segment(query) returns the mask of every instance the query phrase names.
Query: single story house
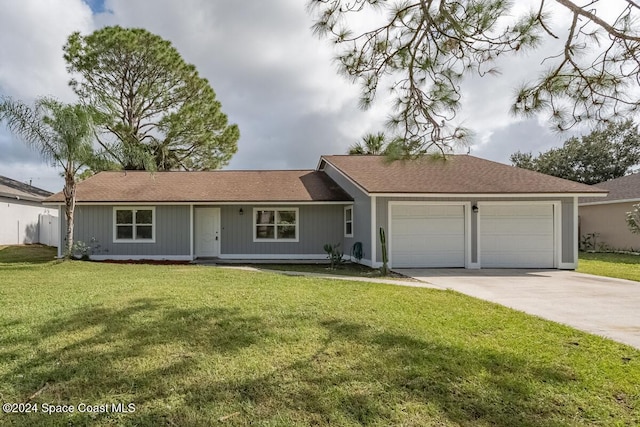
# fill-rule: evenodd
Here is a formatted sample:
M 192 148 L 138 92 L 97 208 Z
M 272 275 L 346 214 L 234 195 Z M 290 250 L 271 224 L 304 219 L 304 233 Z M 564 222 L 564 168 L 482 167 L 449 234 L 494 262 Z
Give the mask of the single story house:
M 0 175 L 0 245 L 8 245 L 41 243 L 54 246 L 59 239 L 57 234 L 58 228 L 57 216 L 59 210 L 43 206 L 42 201 L 53 194 L 44 190 Z
M 603 244 L 612 249 L 627 250 L 640 250 L 640 235 L 632 233 L 627 226 L 626 213 L 633 209 L 633 204 L 640 204 L 640 172 L 597 184 L 598 187 L 609 191 L 608 195 L 603 198 L 580 198 L 579 203 L 580 231 L 581 235 L 597 233 L 596 243 Z
M 578 197 L 605 196 L 607 192 L 597 188 L 466 155 L 453 155 L 444 160 L 426 158 L 388 163 L 382 156 L 321 156 L 316 170 L 258 171 L 165 172 L 150 173 L 141 171 L 102 172 L 78 184 L 75 229 L 75 240 L 94 243 L 93 259 L 158 259 L 191 260 L 204 257 L 253 260 L 276 259 L 327 259 L 322 246 L 339 243 L 347 255 L 357 242 L 363 251 L 362 263 L 375 267 L 382 265 L 382 247 L 378 236 L 381 226 L 386 232 L 388 258 L 390 267 L 533 268 L 575 269 L 578 255 Z M 63 196 L 59 193 L 47 199 L 47 203 L 62 206 Z

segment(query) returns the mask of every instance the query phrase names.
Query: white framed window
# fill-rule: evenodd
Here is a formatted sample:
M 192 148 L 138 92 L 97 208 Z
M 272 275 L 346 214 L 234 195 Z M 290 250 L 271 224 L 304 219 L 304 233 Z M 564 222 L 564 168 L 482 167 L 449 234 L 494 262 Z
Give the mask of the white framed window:
M 354 236 L 353 231 L 353 206 L 346 206 L 344 210 L 344 237 L 352 237 Z
M 254 242 L 278 241 L 287 242 L 298 242 L 299 238 L 299 209 L 286 207 L 280 208 L 260 208 L 253 208 L 253 232 Z
M 113 239 L 114 243 L 155 243 L 155 207 L 114 207 L 113 212 Z

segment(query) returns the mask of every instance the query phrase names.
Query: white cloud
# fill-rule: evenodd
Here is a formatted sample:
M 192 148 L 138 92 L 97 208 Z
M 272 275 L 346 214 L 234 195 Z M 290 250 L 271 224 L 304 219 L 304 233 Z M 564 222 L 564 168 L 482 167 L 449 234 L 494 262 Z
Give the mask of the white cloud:
M 24 0 L 5 2 L 0 17 L 0 32 L 3 42 L 0 46 L 0 87 L 3 93 L 26 100 L 30 100 L 38 96 L 51 95 L 67 100 L 72 98 L 72 93 L 66 83 L 68 79 L 62 54 L 62 48 L 68 35 L 75 30 L 89 30 L 91 23 L 91 12 L 88 6 L 79 0 L 59 0 L 43 1 Z
M 89 7 L 80 0 L 52 0 L 44 2 L 35 0 L 16 1 L 4 2 L 0 16 L 0 39 L 4 41 L 0 46 L 0 93 L 29 103 L 39 96 L 52 96 L 65 101 L 74 101 L 74 96 L 67 83 L 68 79 L 62 54 L 62 48 L 68 35 L 75 30 L 91 31 L 92 17 Z M 26 147 L 24 143 L 11 136 L 6 129 L 0 127 L 0 174 L 24 182 L 32 181 L 34 185 L 53 191 L 61 190 L 62 182 L 57 171 L 41 160 L 37 152 Z
M 70 89 L 61 50 L 69 34 L 75 30 L 85 34 L 106 25 L 144 28 L 172 42 L 186 61 L 195 65 L 201 74 L 209 80 L 231 122 L 239 124 L 241 134 L 238 151 L 228 167 L 237 169 L 313 168 L 320 154 L 343 153 L 365 133 L 382 130 L 388 111 L 386 86 L 380 86 L 378 102 L 367 112 L 357 109 L 359 88 L 337 73 L 332 43 L 317 38 L 311 33 L 312 18 L 306 13 L 306 0 L 245 0 L 241 2 L 226 2 L 205 0 L 106 0 L 104 13 L 92 15 L 88 6 L 79 0 L 22 0 L 5 2 L 0 19 L 0 36 L 5 42 L 0 48 L 0 92 L 28 101 L 39 95 L 54 95 L 66 101 L 75 99 Z M 509 154 L 518 149 L 538 151 L 553 144 L 559 145 L 565 137 L 556 136 L 535 120 L 522 121 L 509 115 L 510 102 L 517 84 L 531 76 L 531 70 L 540 68 L 542 59 L 550 47 L 546 45 L 540 52 L 500 62 L 503 73 L 500 77 L 473 78 L 463 83 L 464 106 L 458 117 L 477 134 L 471 153 L 507 162 Z M 53 190 L 61 189 L 62 184 L 57 171 L 42 163 L 37 155 L 0 129 L 0 174 L 24 181 L 33 180 L 34 184 Z M 355 24 L 360 27 L 370 23 L 369 17 L 359 15 Z M 555 29 L 561 30 L 565 15 L 557 15 Z M 527 5 L 535 5 L 538 1 L 530 0 Z

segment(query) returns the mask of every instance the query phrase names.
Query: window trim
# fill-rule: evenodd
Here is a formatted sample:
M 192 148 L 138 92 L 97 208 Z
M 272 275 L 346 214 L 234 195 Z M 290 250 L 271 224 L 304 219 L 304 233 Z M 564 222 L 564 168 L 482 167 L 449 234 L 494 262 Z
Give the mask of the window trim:
M 344 227 L 344 237 L 349 238 L 353 238 L 354 236 L 354 206 L 352 205 L 348 205 L 350 206 L 345 206 L 344 211 L 344 221 L 343 219 Z M 347 220 L 347 210 L 351 210 L 351 220 Z M 347 224 L 350 223 L 351 225 L 351 233 L 347 233 Z
M 112 219 L 113 227 L 113 243 L 156 243 L 156 206 L 114 206 L 113 209 Z M 133 223 L 132 225 L 134 233 L 137 225 L 135 221 L 135 212 L 138 210 L 151 210 L 152 214 L 152 220 L 151 224 L 152 230 L 152 239 L 136 239 L 135 237 L 130 239 L 117 239 L 117 211 L 133 211 Z
M 299 208 L 297 207 L 254 207 L 252 211 L 253 242 L 284 242 L 295 243 L 299 242 L 300 219 Z M 295 212 L 296 221 L 295 226 L 295 238 L 291 239 L 279 238 L 277 236 L 277 229 L 278 225 L 277 220 L 279 211 L 291 211 Z M 257 238 L 257 225 L 256 212 L 259 211 L 274 211 L 274 238 Z

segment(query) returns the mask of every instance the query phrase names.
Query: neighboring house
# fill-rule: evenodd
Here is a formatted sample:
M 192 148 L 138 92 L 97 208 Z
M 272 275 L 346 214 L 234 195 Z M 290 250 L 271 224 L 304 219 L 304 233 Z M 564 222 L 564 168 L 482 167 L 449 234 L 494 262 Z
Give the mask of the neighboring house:
M 461 267 L 468 268 L 513 267 L 574 269 L 577 264 L 577 199 L 582 196 L 603 196 L 607 193 L 597 188 L 465 155 L 455 155 L 445 161 L 428 158 L 388 163 L 381 156 L 322 156 L 316 170 L 293 171 L 133 172 L 102 172 L 80 183 L 77 192 L 75 237 L 94 246 L 93 259 L 165 259 L 188 260 L 204 257 L 227 259 L 326 259 L 322 245 L 339 243 L 347 255 L 355 243 L 360 242 L 364 251 L 363 264 L 379 267 L 383 261 L 378 229 L 386 229 L 390 267 Z M 47 199 L 47 203 L 62 205 L 63 195 L 59 193 Z
M 42 201 L 52 193 L 0 175 L 0 244 L 5 245 L 40 243 L 51 245 L 56 245 L 59 238 L 57 233 L 58 229 L 57 216 L 58 210 L 43 206 Z
M 640 235 L 632 233 L 627 226 L 626 213 L 632 210 L 634 204 L 640 203 L 640 172 L 597 184 L 598 187 L 610 191 L 606 198 L 580 198 L 579 203 L 580 229 L 581 236 L 597 232 L 596 242 L 604 244 L 610 248 L 615 249 L 640 250 Z

